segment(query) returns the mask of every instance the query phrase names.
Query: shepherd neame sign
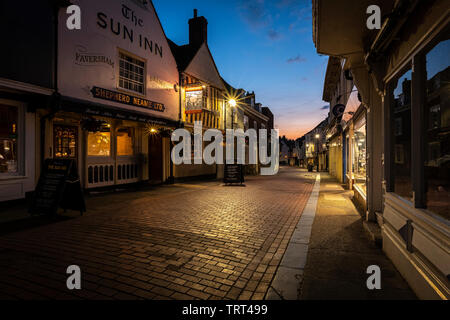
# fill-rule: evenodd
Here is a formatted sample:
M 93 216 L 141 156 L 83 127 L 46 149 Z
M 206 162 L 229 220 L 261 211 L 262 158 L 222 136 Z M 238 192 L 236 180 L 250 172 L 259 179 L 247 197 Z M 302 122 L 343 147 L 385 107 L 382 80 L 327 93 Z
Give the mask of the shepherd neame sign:
M 130 105 L 132 106 L 145 108 L 160 112 L 164 112 L 165 108 L 164 104 L 159 103 L 136 97 L 127 94 L 116 92 L 101 88 L 97 87 L 93 87 L 91 91 L 94 97 L 100 99 Z

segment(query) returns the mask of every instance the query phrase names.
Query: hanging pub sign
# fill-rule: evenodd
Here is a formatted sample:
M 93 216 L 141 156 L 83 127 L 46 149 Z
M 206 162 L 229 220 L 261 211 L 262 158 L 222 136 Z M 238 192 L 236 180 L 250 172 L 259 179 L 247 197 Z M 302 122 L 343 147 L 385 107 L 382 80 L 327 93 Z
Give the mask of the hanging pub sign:
M 202 113 L 203 107 L 204 106 L 203 99 L 204 96 L 203 91 L 203 87 L 194 87 L 190 88 L 186 88 L 186 103 L 185 110 L 186 114 L 191 114 Z
M 159 103 L 133 96 L 119 92 L 116 92 L 109 90 L 97 87 L 93 87 L 91 91 L 95 99 L 96 98 L 111 101 L 128 105 L 138 107 L 146 108 L 154 111 L 163 112 L 166 110 L 164 104 Z
M 69 159 L 47 159 L 45 163 L 33 197 L 29 212 L 33 215 L 45 214 L 46 215 L 56 215 L 59 207 L 65 210 L 74 210 L 79 211 L 82 215 L 86 210 L 85 201 L 75 160 Z
M 345 111 L 346 107 L 346 106 L 342 104 L 338 104 L 334 106 L 332 110 L 333 115 L 337 118 L 342 117 Z
M 244 166 L 239 164 L 234 164 L 230 165 L 226 164 L 224 167 L 224 183 L 227 184 L 241 184 L 241 185 L 245 182 L 244 175 Z

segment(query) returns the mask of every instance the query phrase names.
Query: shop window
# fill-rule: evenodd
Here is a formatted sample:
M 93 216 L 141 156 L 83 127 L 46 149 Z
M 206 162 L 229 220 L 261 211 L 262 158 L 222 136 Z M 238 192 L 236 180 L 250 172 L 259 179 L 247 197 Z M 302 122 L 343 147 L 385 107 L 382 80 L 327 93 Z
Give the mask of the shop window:
M 119 87 L 127 90 L 136 92 L 143 95 L 145 94 L 145 62 L 141 60 L 135 58 L 121 52 L 119 54 L 119 63 L 120 67 L 119 74 Z
M 119 128 L 117 131 L 117 155 L 120 156 L 131 156 L 134 154 L 133 145 L 133 128 Z
M 366 193 L 366 176 L 367 178 L 366 171 L 366 130 L 365 119 L 364 124 L 360 127 L 355 129 L 354 133 L 353 146 L 353 156 L 355 185 L 365 193 Z
M 111 154 L 111 133 L 109 128 L 106 127 L 101 130 L 103 131 L 95 132 L 89 132 L 88 137 L 88 156 L 92 156 L 109 157 Z
M 411 172 L 411 166 L 412 162 L 411 155 L 411 95 L 412 73 L 411 69 L 409 69 L 398 78 L 396 87 L 393 93 L 394 97 L 393 110 L 393 126 L 394 136 L 392 137 L 392 142 L 394 146 L 394 192 L 406 199 L 412 201 L 413 196 Z
M 450 40 L 445 40 L 440 42 L 431 50 L 426 55 L 426 64 L 427 78 L 426 85 L 427 93 L 424 114 L 426 121 L 424 126 L 426 130 L 425 135 L 425 177 L 427 185 L 427 209 L 450 220 L 450 101 L 449 97 L 450 87 Z
M 18 108 L 14 106 L 0 105 L 0 175 L 18 174 Z
M 77 159 L 77 146 L 78 148 L 77 139 L 77 133 L 78 129 L 77 127 L 58 125 L 54 125 L 53 133 L 54 137 L 54 154 L 55 158 Z

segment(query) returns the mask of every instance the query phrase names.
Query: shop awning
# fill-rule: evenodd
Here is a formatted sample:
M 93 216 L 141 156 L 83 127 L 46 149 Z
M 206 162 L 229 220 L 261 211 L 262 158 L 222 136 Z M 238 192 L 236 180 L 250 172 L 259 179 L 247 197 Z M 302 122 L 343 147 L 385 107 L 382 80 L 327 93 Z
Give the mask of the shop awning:
M 346 123 L 353 118 L 354 115 L 358 109 L 360 107 L 361 103 L 358 97 L 358 92 L 356 88 L 357 87 L 353 87 L 353 90 L 350 96 L 348 101 L 344 112 L 343 119 Z

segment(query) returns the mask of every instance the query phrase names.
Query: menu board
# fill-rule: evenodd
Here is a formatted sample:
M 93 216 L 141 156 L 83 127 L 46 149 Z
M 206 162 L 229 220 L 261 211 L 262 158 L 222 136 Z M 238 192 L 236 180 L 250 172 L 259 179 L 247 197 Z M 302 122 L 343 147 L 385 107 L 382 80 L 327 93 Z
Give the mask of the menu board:
M 59 205 L 65 210 L 69 209 L 79 211 L 82 213 L 86 211 L 84 198 L 75 161 L 67 159 L 48 159 L 45 162 L 38 184 L 34 193 L 33 198 L 29 212 L 32 214 L 39 214 L 56 215 Z
M 244 175 L 244 169 L 243 165 L 235 164 L 231 165 L 225 165 L 224 172 L 224 183 L 227 184 L 233 184 L 238 183 L 242 184 L 245 182 Z

